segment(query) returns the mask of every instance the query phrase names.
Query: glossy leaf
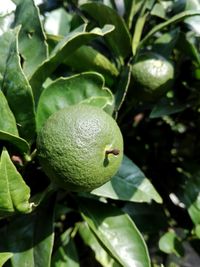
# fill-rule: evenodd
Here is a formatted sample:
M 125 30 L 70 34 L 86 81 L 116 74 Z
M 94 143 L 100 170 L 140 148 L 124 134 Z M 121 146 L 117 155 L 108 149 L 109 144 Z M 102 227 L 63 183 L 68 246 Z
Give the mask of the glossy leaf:
M 5 262 L 9 260 L 13 255 L 12 253 L 8 252 L 3 252 L 1 253 L 0 254 L 0 266 L 3 266 Z
M 80 207 L 83 218 L 88 224 L 91 229 L 100 242 L 123 267 L 150 267 L 150 262 L 149 257 L 145 243 L 140 233 L 133 222 L 128 215 L 123 213 L 120 209 L 108 204 L 104 204 L 100 202 L 80 199 L 79 203 Z
M 92 40 L 97 37 L 103 36 L 109 33 L 113 30 L 114 27 L 110 25 L 105 25 L 102 29 L 96 28 L 89 32 L 85 32 L 85 27 L 82 26 L 77 29 L 73 32 L 70 32 L 65 38 L 61 40 L 52 52 L 49 58 L 43 62 L 34 74 L 30 81 L 36 101 L 38 101 L 38 99 L 41 93 L 42 89 L 42 85 L 43 83 L 46 79 L 62 62 L 66 60 L 67 56 L 70 55 L 77 49 L 81 46 L 85 44 L 86 44 Z
M 28 78 L 32 75 L 39 65 L 46 59 L 47 55 L 47 45 L 45 40 L 45 36 L 42 28 L 41 21 L 39 17 L 39 11 L 37 6 L 35 5 L 33 0 L 28 0 L 24 1 L 20 1 L 17 6 L 15 13 L 15 20 L 13 26 L 15 27 L 21 24 L 21 28 L 19 36 L 19 51 L 23 58 L 23 70 Z
M 24 138 L 28 141 L 32 140 L 35 134 L 35 122 L 34 103 L 31 88 L 21 68 L 20 62 L 20 58 L 18 50 L 18 44 L 17 42 L 19 29 L 15 29 L 7 32 L 0 37 L 0 52 L 6 54 L 6 58 L 0 61 L 0 70 L 3 76 L 3 80 L 1 84 L 1 88 L 5 95 L 7 99 L 9 105 L 15 117 L 17 123 L 20 136 Z
M 79 224 L 79 233 L 83 240 L 86 245 L 87 245 L 94 251 L 96 260 L 104 267 L 118 267 L 122 266 L 118 264 L 107 252 L 101 245 L 98 240 L 92 232 L 86 222 L 84 222 Z
M 162 203 L 162 199 L 153 186 L 150 181 L 146 178 L 144 174 L 131 160 L 124 156 L 124 158 L 120 168 L 116 175 L 108 182 L 102 186 L 92 191 L 92 194 L 109 198 L 114 199 L 127 201 L 140 202 L 149 202 L 153 200 L 159 203 Z
M 112 33 L 105 37 L 105 38 L 113 52 L 121 59 L 127 57 L 131 52 L 131 40 L 129 32 L 123 19 L 115 10 L 105 5 L 98 3 L 93 3 L 95 2 L 91 3 L 82 4 L 81 9 L 83 11 L 95 20 L 99 25 L 101 27 L 106 24 L 111 24 L 115 26 L 115 30 Z
M 18 267 L 36 266 L 39 267 L 50 267 L 51 256 L 54 238 L 53 227 L 53 215 L 54 211 L 55 195 L 50 198 L 46 199 L 35 211 L 30 214 L 17 216 L 8 222 L 5 227 L 0 229 L 1 238 L 5 241 L 0 243 L 0 252 L 9 252 L 13 253 L 13 257 L 11 259 L 11 266 Z
M 29 153 L 30 148 L 29 144 L 25 140 L 21 138 L 16 135 L 11 134 L 7 132 L 1 131 L 0 129 L 0 140 L 6 141 L 9 142 L 15 146 L 23 153 Z
M 29 213 L 31 210 L 31 204 L 29 203 L 30 193 L 30 189 L 25 183 L 23 179 L 12 162 L 7 151 L 4 148 L 1 155 L 0 164 L 0 216 L 4 215 L 5 214 L 12 214 L 18 212 L 25 213 Z
M 184 252 L 184 250 L 182 246 L 181 242 L 174 231 L 170 230 L 172 231 L 170 231 L 166 233 L 160 238 L 159 242 L 159 246 L 160 250 L 168 254 L 174 253 L 177 256 L 183 256 Z
M 39 130 L 42 126 L 48 117 L 56 111 L 65 107 L 76 104 L 81 103 L 88 103 L 92 105 L 97 106 L 101 108 L 105 108 L 113 104 L 113 98 L 112 94 L 109 89 L 104 87 L 104 78 L 100 74 L 92 72 L 75 75 L 68 78 L 60 78 L 52 83 L 45 89 L 41 95 L 38 105 L 36 120 L 37 122 L 37 129 Z
M 53 255 L 51 265 L 51 267 L 78 267 L 80 266 L 77 252 L 74 240 L 71 237 L 71 229 L 67 229 L 59 238 L 60 239 L 56 242 L 59 242 L 58 248 L 57 249 Z
M 0 89 L 0 115 L 1 113 L 0 120 L 0 131 L 4 131 L 14 135 L 18 136 L 18 132 L 16 124 L 16 121 L 14 116 L 12 112 L 2 91 Z

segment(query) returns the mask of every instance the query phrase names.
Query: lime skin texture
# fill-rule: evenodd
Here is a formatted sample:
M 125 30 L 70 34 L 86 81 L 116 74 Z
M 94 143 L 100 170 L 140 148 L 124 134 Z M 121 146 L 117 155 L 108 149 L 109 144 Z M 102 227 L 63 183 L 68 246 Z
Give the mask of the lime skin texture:
M 138 56 L 138 57 L 135 63 L 133 63 L 132 68 L 133 90 L 133 94 L 135 93 L 136 96 L 142 100 L 147 100 L 152 101 L 156 100 L 164 95 L 168 91 L 173 88 L 174 78 L 174 67 L 173 63 L 162 56 L 156 53 L 151 52 L 147 52 Z
M 120 130 L 116 122 L 113 118 L 100 108 L 83 104 L 79 104 L 59 110 L 49 117 L 39 133 L 37 139 L 37 153 L 43 170 L 53 183 L 57 186 L 69 191 L 90 191 L 100 186 L 110 180 L 112 176 L 116 173 L 121 164 L 123 153 L 123 138 Z

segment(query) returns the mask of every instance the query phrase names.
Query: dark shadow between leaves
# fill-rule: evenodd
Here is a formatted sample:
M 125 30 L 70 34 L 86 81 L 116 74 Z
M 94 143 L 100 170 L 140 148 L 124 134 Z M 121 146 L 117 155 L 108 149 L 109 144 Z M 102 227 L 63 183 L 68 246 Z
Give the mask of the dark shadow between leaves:
M 56 196 L 54 193 L 53 195 L 43 201 L 32 213 L 23 215 L 17 215 L 13 217 L 5 227 L 1 229 L 0 233 L 2 242 L 0 244 L 0 252 L 7 252 L 18 253 L 23 252 L 35 247 L 43 241 L 50 237 L 53 233 L 53 223 L 54 207 Z

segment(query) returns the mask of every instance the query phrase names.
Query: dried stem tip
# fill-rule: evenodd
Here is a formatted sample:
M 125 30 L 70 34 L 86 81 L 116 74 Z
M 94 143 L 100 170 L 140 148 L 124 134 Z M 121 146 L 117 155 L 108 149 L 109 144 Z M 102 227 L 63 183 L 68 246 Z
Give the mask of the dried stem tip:
M 120 151 L 119 149 L 109 149 L 111 150 L 107 150 L 105 151 L 106 155 L 111 154 L 115 155 L 119 155 Z

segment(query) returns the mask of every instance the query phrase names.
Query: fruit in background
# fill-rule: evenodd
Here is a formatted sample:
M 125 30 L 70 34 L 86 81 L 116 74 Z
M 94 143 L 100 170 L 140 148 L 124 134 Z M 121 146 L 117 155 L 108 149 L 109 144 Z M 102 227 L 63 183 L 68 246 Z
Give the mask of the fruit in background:
M 138 56 L 137 61 L 133 63 L 132 68 L 133 95 L 140 100 L 149 101 L 153 101 L 157 100 L 161 97 L 168 91 L 172 89 L 174 78 L 174 67 L 172 63 L 168 60 L 162 56 L 156 53 L 151 52 L 147 52 Z

